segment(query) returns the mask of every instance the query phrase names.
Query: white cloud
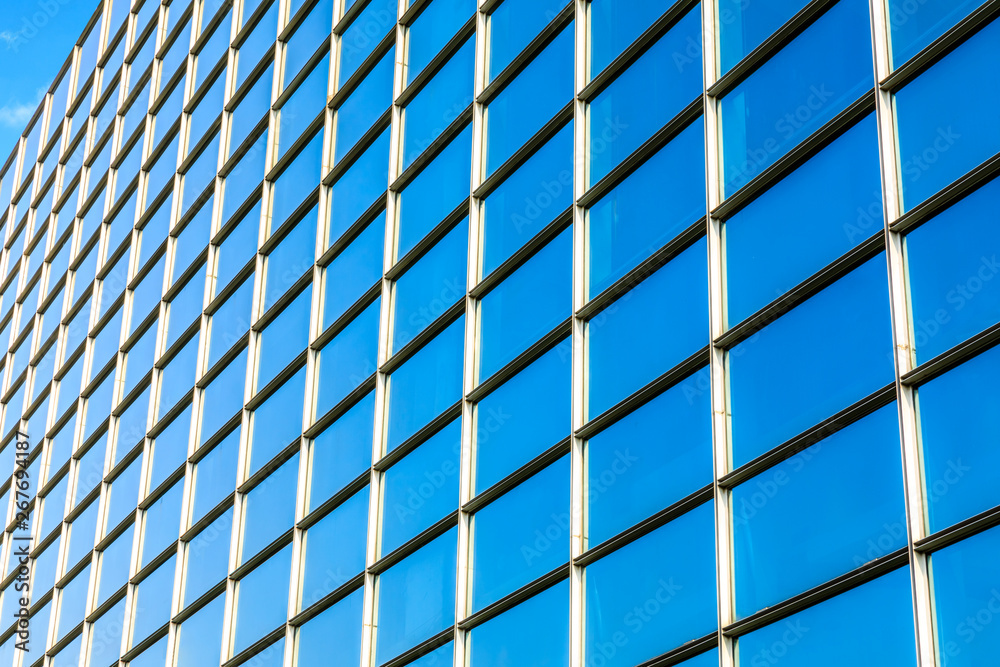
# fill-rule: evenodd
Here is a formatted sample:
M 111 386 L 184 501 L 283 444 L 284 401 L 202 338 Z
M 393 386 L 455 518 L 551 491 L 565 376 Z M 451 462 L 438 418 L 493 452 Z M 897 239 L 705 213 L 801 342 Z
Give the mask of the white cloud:
M 46 88 L 38 88 L 34 101 L 24 103 L 12 100 L 0 108 L 0 125 L 9 127 L 20 130 L 24 128 L 33 115 L 46 92 Z

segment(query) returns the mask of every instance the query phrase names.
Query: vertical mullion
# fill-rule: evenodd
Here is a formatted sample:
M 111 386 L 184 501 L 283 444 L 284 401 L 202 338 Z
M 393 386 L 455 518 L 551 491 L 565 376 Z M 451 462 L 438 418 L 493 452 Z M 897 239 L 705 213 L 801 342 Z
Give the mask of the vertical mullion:
M 916 392 L 913 386 L 903 384 L 899 379 L 913 369 L 914 362 L 904 260 L 904 239 L 902 234 L 891 230 L 890 224 L 900 216 L 902 209 L 898 177 L 899 168 L 892 94 L 877 85 L 891 73 L 890 27 L 884 0 L 871 0 L 871 6 L 875 69 L 876 100 L 885 226 L 887 263 L 895 362 L 897 402 L 901 440 L 905 503 L 908 528 L 908 542 L 918 664 L 922 667 L 933 667 L 935 663 L 935 644 L 929 555 L 914 549 L 914 543 L 927 536 L 927 527 L 924 520 L 926 500 L 923 488 L 919 449 L 916 407 Z
M 392 323 L 391 294 L 392 282 L 386 275 L 395 261 L 395 240 L 397 236 L 398 201 L 399 195 L 389 187 L 399 173 L 402 136 L 402 107 L 396 102 L 404 87 L 406 70 L 404 46 L 405 28 L 399 20 L 407 9 L 408 0 L 398 0 L 395 27 L 394 68 L 385 221 L 385 229 L 378 343 L 373 434 L 372 465 L 370 470 L 368 526 L 366 544 L 361 654 L 360 667 L 375 666 L 375 651 L 377 627 L 377 577 L 370 569 L 379 556 L 380 534 L 384 473 L 375 468 L 375 464 L 386 452 L 387 418 L 386 410 L 389 376 L 381 369 L 390 356 L 390 330 Z M 342 52 L 340 35 L 338 42 L 337 86 L 339 90 L 339 58 Z M 337 3 L 343 7 L 343 0 Z
M 483 200 L 472 195 L 482 183 L 486 150 L 485 139 L 485 106 L 479 99 L 488 81 L 488 15 L 482 10 L 485 3 L 481 0 L 477 3 L 471 162 L 470 169 L 469 238 L 467 261 L 467 292 L 465 298 L 465 322 L 463 364 L 462 434 L 460 454 L 459 512 L 456 575 L 454 654 L 453 664 L 465 666 L 471 663 L 469 632 L 457 625 L 472 613 L 471 600 L 473 561 L 472 529 L 473 515 L 460 509 L 472 499 L 475 491 L 476 411 L 475 404 L 467 398 L 478 382 L 479 302 L 470 292 L 480 279 L 480 241 L 483 222 Z
M 573 170 L 574 192 L 573 226 L 572 331 L 571 415 L 572 433 L 576 433 L 587 421 L 587 400 L 588 392 L 586 322 L 576 314 L 586 303 L 589 268 L 587 261 L 586 209 L 577 203 L 586 190 L 589 159 L 587 104 L 580 96 L 589 80 L 589 23 L 588 0 L 575 0 L 574 105 L 573 133 L 574 139 L 574 165 Z M 585 663 L 585 569 L 572 562 L 585 551 L 587 545 L 585 535 L 587 484 L 584 440 L 573 434 L 571 444 L 570 602 L 569 627 L 570 638 L 570 667 L 583 667 Z
M 736 640 L 725 635 L 721 630 L 735 620 L 732 577 L 732 522 L 729 489 L 719 485 L 717 480 L 730 471 L 728 386 L 725 349 L 712 344 L 709 369 L 712 413 L 712 423 L 716 549 L 716 566 L 720 667 L 734 667 L 736 663 Z M 725 263 L 721 221 L 710 214 L 722 201 L 718 99 L 706 92 L 718 80 L 716 14 L 716 0 L 702 0 L 703 69 L 706 91 L 704 99 L 705 148 L 707 205 L 709 282 L 710 336 L 714 342 L 726 330 L 724 267 Z

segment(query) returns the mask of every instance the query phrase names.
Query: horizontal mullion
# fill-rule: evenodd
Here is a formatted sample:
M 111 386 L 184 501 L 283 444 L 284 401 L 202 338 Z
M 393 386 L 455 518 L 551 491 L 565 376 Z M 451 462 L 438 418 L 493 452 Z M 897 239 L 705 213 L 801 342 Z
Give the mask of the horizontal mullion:
M 897 233 L 906 233 L 926 222 L 975 190 L 1000 175 L 1000 153 L 997 153 L 952 183 L 946 186 L 930 197 L 913 208 L 904 213 L 890 224 L 890 231 Z
M 865 93 L 841 112 L 749 181 L 741 188 L 729 196 L 711 212 L 712 218 L 722 220 L 732 216 L 780 180 L 793 171 L 848 130 L 868 114 L 874 112 L 876 107 L 876 94 L 874 88 Z
M 829 437 L 838 431 L 860 420 L 896 400 L 896 385 L 892 383 L 880 389 L 823 421 L 777 446 L 769 451 L 719 478 L 718 485 L 724 488 L 733 488 L 757 475 L 794 456 L 813 445 Z
M 421 154 L 390 184 L 389 189 L 394 192 L 400 192 L 422 172 L 426 166 L 436 158 L 465 128 L 473 120 L 473 105 L 469 104 Z
M 896 92 L 953 51 L 1000 14 L 1000 0 L 990 0 L 974 11 L 907 61 L 899 66 L 879 83 L 880 89 L 887 92 Z
M 463 630 L 470 630 L 513 608 L 522 602 L 561 582 L 570 576 L 570 565 L 568 563 L 557 567 L 534 581 L 518 589 L 497 601 L 474 613 L 458 623 L 458 627 Z
M 408 83 L 393 103 L 398 106 L 405 107 L 417 95 L 423 90 L 428 83 L 461 48 L 471 38 L 475 35 L 476 23 L 476 17 L 473 15 L 424 67 L 416 77 Z
M 479 402 L 492 392 L 550 350 L 561 344 L 571 336 L 572 330 L 572 317 L 568 317 L 500 369 L 495 372 L 488 378 L 482 381 L 471 391 L 466 396 L 466 400 L 473 402 Z
M 997 506 L 915 542 L 914 549 L 922 553 L 929 553 L 940 550 L 980 533 L 1000 525 L 1000 506 Z
M 901 377 L 901 384 L 908 386 L 918 386 L 929 382 L 1000 343 L 1000 323 L 997 323 L 963 342 L 925 362 Z
M 717 348 L 730 349 L 762 330 L 799 305 L 827 288 L 865 262 L 875 257 L 885 249 L 884 230 L 880 230 L 866 240 L 839 258 L 739 323 L 730 328 L 713 342 Z
M 422 349 L 440 333 L 465 314 L 466 302 L 464 294 L 457 297 L 455 302 L 400 349 L 394 351 L 391 357 L 379 368 L 379 372 L 388 375 L 395 371 Z
M 506 494 L 534 476 L 539 472 L 571 452 L 571 438 L 567 436 L 547 449 L 524 465 L 486 489 L 479 492 L 460 509 L 466 514 L 473 514 Z

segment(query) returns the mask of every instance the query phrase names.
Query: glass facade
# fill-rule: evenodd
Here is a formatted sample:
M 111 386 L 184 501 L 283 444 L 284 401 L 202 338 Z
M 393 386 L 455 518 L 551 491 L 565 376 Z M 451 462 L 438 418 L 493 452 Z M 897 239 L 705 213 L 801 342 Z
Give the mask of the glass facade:
M 1000 216 L 1000 17 L 998 2 L 918 0 L 103 0 L 0 171 L 0 490 L 6 501 L 0 563 L 0 665 L 18 667 L 314 666 L 393 667 L 867 666 L 976 667 L 993 663 L 1000 632 L 1000 390 Z

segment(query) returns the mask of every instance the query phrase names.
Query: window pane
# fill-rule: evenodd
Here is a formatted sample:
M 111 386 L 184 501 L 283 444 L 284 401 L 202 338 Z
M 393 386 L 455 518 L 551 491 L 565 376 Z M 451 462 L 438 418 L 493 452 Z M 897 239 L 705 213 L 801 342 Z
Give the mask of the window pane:
M 407 185 L 400 195 L 398 235 L 396 257 L 401 258 L 410 250 L 465 199 L 470 194 L 471 146 L 472 133 L 470 125 L 453 138 L 450 144 Z
M 366 75 L 363 81 L 351 92 L 349 97 L 336 109 L 334 121 L 334 163 L 339 162 L 347 153 L 391 106 L 392 98 L 395 48 L 393 46 Z
M 851 1 L 837 3 L 778 53 L 720 100 L 720 111 L 724 136 L 723 147 L 724 190 L 727 195 L 736 191 L 871 88 L 873 80 L 872 52 L 867 3 Z
M 379 577 L 378 588 L 379 594 L 378 609 L 387 613 L 379 614 L 375 650 L 376 664 L 380 665 L 454 624 L 457 541 L 457 530 L 453 528 L 392 567 Z
M 484 277 L 493 271 L 572 204 L 573 126 L 572 122 L 564 127 L 489 195 L 484 204 L 482 273 Z M 507 0 L 501 8 L 513 1 Z
M 364 593 L 364 589 L 360 588 L 301 626 L 298 632 L 297 663 L 300 667 L 323 664 L 336 664 L 353 665 L 360 662 Z
M 396 0 L 372 0 L 361 12 L 342 35 L 340 46 L 340 81 L 342 86 L 371 53 L 384 36 L 396 26 L 398 4 Z
M 590 381 L 589 411 L 591 417 L 600 414 L 676 365 L 708 343 L 707 278 L 705 267 L 706 248 L 704 240 L 699 240 L 622 297 L 611 307 L 588 322 Z M 643 363 L 636 363 L 628 354 L 643 351 Z
M 489 16 L 489 77 L 491 81 L 530 43 L 545 26 L 553 20 L 566 3 L 562 0 L 504 0 Z
M 636 665 L 714 631 L 717 626 L 714 521 L 712 503 L 706 503 L 587 567 L 586 576 L 586 652 L 592 662 L 606 655 L 608 667 Z M 609 644 L 619 649 L 608 656 L 609 651 L 601 651 Z M 614 639 L 623 633 L 629 640 L 626 644 Z
M 741 666 L 764 664 L 775 656 L 775 647 L 780 646 L 783 653 L 781 660 L 782 667 L 814 667 L 838 664 L 844 652 L 845 640 L 849 641 L 852 664 L 861 667 L 912 667 L 916 665 L 914 628 L 909 569 L 901 568 L 869 583 L 851 590 L 771 625 L 763 627 L 740 638 L 738 644 Z
M 459 504 L 459 455 L 461 448 L 461 422 L 455 420 L 385 472 L 381 540 L 381 553 L 387 554 L 414 537 L 457 508 Z
M 352 305 L 381 279 L 382 274 L 385 231 L 385 212 L 373 220 L 346 248 L 344 248 L 324 270 L 324 287 L 323 327 L 324 331 L 331 325 Z
M 482 299 L 481 310 L 481 323 L 480 379 L 488 378 L 571 315 L 572 301 L 572 232 L 568 227 Z
M 978 212 L 1000 197 L 1000 179 L 988 184 L 906 235 L 906 250 L 916 361 L 923 363 L 995 324 L 1000 310 L 1000 282 L 994 279 L 1000 271 L 997 255 L 1000 251 L 1000 227 L 996 224 L 981 224 Z
M 490 102 L 486 110 L 486 174 L 492 173 L 509 158 L 535 133 L 573 98 L 573 58 L 574 32 L 572 24 L 564 29 L 533 61 Z
M 761 44 L 808 3 L 804 0 L 772 0 L 767 3 L 752 3 L 745 0 L 721 0 L 717 3 L 719 22 L 719 56 L 721 73 L 725 73 Z
M 711 408 L 709 392 L 692 390 L 694 376 L 665 392 L 589 440 L 586 447 L 588 490 L 588 544 L 592 547 L 605 541 L 712 482 Z
M 449 407 L 462 398 L 462 370 L 465 318 L 461 317 L 449 326 L 392 373 L 389 379 L 388 430 L 387 449 L 392 450 Z M 422 400 L 418 402 L 411 400 L 415 396 L 421 396 Z
M 571 430 L 571 362 L 569 346 L 565 342 L 541 357 L 491 393 L 477 404 L 476 461 L 475 486 L 477 493 L 487 489 L 518 469 L 569 435 Z
M 512 664 L 521 667 L 569 667 L 569 581 L 562 581 L 473 630 L 470 634 L 471 656 L 470 667 L 505 667 Z M 591 662 L 587 665 L 602 664 L 597 662 Z
M 734 466 L 742 465 L 893 381 L 894 373 L 885 256 L 880 254 L 771 323 L 754 336 L 729 350 L 732 457 Z M 788 352 L 798 348 L 803 335 L 809 335 L 811 348 L 824 350 L 824 392 L 803 391 L 813 383 L 813 370 L 796 355 Z
M 870 115 L 726 221 L 725 228 L 728 321 L 731 326 L 738 323 L 875 234 L 882 232 L 884 221 L 881 194 L 876 119 Z M 802 213 L 809 210 L 808 234 L 802 234 Z
M 260 565 L 238 582 L 234 639 L 234 654 L 241 652 L 266 634 L 276 629 L 286 621 L 292 547 L 289 545 Z
M 388 160 L 390 148 L 390 132 L 388 128 L 382 132 L 356 161 L 337 180 L 331 188 L 328 211 L 329 219 L 327 242 L 328 247 L 343 235 L 378 199 L 382 198 L 388 186 Z
M 373 447 L 374 425 L 374 391 L 361 399 L 314 439 L 311 448 L 309 509 L 314 509 L 370 468 Z
M 407 30 L 407 83 L 412 82 L 415 78 L 458 30 L 471 18 L 476 10 L 476 0 L 433 0 L 418 16 Z M 471 75 L 467 80 L 471 83 Z
M 744 617 L 824 583 L 862 565 L 906 546 L 906 527 L 897 406 L 894 402 L 736 487 L 733 491 L 736 617 Z M 788 532 L 788 526 L 795 526 L 794 534 Z
M 983 4 L 982 0 L 922 0 L 915 2 L 904 0 L 889 0 L 888 5 L 889 25 L 891 29 L 892 59 L 895 66 L 900 66 L 956 24 L 978 6 Z
M 302 609 L 307 608 L 351 579 L 364 571 L 369 502 L 369 489 L 365 487 L 305 531 L 305 561 L 302 588 Z
M 293 526 L 295 510 L 295 498 L 298 470 L 298 454 L 295 454 L 250 491 L 246 496 L 245 522 L 243 530 L 243 545 L 240 562 L 245 562 Z
M 377 363 L 377 352 L 381 298 L 377 298 L 327 344 L 320 351 L 316 372 L 318 373 L 317 414 L 324 414 L 345 398 L 376 371 Z
M 402 275 L 394 283 L 393 353 L 401 349 L 428 326 L 457 302 L 465 296 L 468 252 L 468 219 L 466 218 L 450 231 L 432 248 Z
M 995 380 L 1000 364 L 1000 347 L 995 347 L 918 388 L 924 483 L 928 506 L 928 521 L 931 532 L 936 532 L 1000 504 L 994 472 L 1000 464 L 1000 448 L 985 445 L 1000 442 L 1000 424 L 990 410 L 974 410 L 970 406 L 991 406 L 1000 401 L 1000 389 Z
M 895 107 L 899 139 L 900 177 L 904 210 L 911 209 L 996 153 L 1000 148 L 1000 125 L 992 121 L 991 111 L 1000 100 L 1000 78 L 986 75 L 1000 67 L 1000 50 L 995 48 L 1000 39 L 1000 20 L 995 20 L 896 93 Z M 979 105 L 951 105 L 946 101 L 975 86 Z
M 308 344 L 311 301 L 312 290 L 311 285 L 305 289 L 270 322 L 261 333 L 256 385 L 258 390 L 264 387 L 300 353 Z
M 1000 625 L 995 621 L 1000 609 L 1000 571 L 996 566 L 996 555 L 1000 549 L 1000 528 L 994 528 L 962 541 L 933 554 L 932 559 L 933 588 L 938 632 L 937 643 L 942 666 L 960 667 L 989 664 L 1000 636 Z
M 589 139 L 591 155 L 589 177 L 591 185 L 601 179 L 687 105 L 699 97 L 702 90 L 702 70 L 699 47 L 694 62 L 678 61 L 678 54 L 690 52 L 690 44 L 698 44 L 701 26 L 700 5 L 690 11 L 633 64 L 591 102 Z M 631 6 L 662 3 L 627 2 Z M 691 171 L 704 175 L 692 165 Z
M 225 595 L 220 595 L 181 624 L 178 630 L 178 663 L 195 667 L 211 667 L 219 664 L 222 653 L 222 635 L 225 606 Z
M 568 561 L 570 554 L 570 474 L 568 457 L 564 457 L 475 513 L 474 521 L 475 534 L 473 560 L 472 604 L 473 612 L 484 608 Z
M 590 295 L 595 296 L 608 287 L 705 214 L 704 143 L 704 127 L 702 121 L 695 121 L 633 173 L 590 208 L 588 212 Z M 648 196 L 649 192 L 657 192 L 656 198 Z

